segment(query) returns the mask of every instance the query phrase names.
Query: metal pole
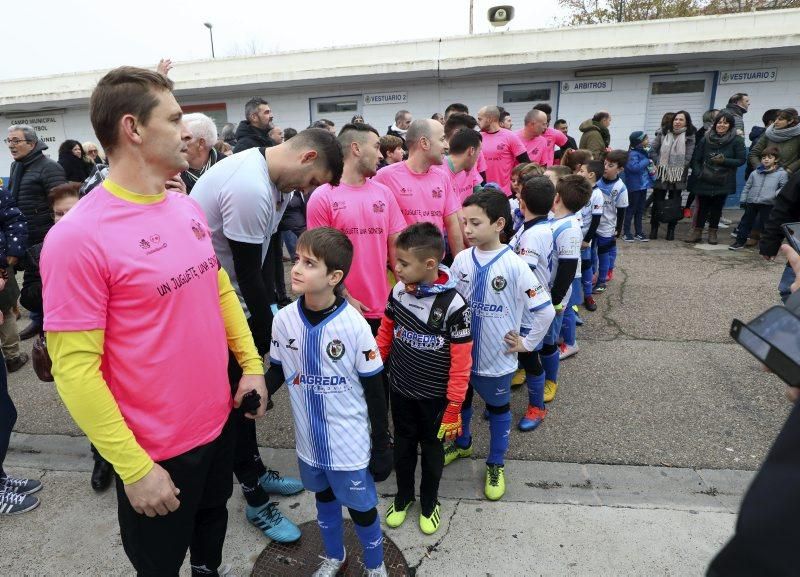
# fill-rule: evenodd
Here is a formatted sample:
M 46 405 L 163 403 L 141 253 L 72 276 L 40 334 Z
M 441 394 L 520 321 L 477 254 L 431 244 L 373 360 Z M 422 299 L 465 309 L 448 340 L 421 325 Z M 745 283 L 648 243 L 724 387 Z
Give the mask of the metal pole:
M 212 59 L 215 59 L 215 55 L 213 37 L 213 29 L 209 27 L 211 45 L 212 57 Z
M 474 4 L 474 0 L 470 0 L 469 7 L 469 34 L 471 35 L 473 34 Z

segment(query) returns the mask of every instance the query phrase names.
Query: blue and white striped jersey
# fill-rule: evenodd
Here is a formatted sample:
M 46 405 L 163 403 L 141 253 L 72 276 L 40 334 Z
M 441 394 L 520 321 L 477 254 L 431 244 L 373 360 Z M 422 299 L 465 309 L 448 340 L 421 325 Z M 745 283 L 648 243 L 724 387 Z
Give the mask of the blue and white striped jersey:
M 582 233 L 585 236 L 591 224 L 592 217 L 604 214 L 603 213 L 604 199 L 602 191 L 597 187 L 595 186 L 592 191 L 589 202 L 582 208 L 579 214 L 581 222 Z
M 462 251 L 456 257 L 450 269 L 456 281 L 458 290 L 470 304 L 472 311 L 473 362 L 472 373 L 483 376 L 502 376 L 514 372 L 517 367 L 517 355 L 506 354 L 507 347 L 503 339 L 509 331 L 519 331 L 524 311 L 534 312 L 550 305 L 550 297 L 546 288 L 533 273 L 527 264 L 507 245 L 495 251 L 487 252 L 473 248 Z
M 290 396 L 295 426 L 297 456 L 309 465 L 326 470 L 352 471 L 368 467 L 371 447 L 370 426 L 364 392 L 359 378 L 377 374 L 383 366 L 376 342 L 365 319 L 345 301 L 332 313 L 316 326 L 310 324 L 303 313 L 298 300 L 278 312 L 273 323 L 270 362 L 282 366 Z
M 553 239 L 553 251 L 550 289 L 557 273 L 559 259 L 573 259 L 578 261 L 575 278 L 581 278 L 580 254 L 581 252 L 581 244 L 583 240 L 580 218 L 574 214 L 556 219 L 550 221 Z M 562 301 L 565 305 L 569 302 L 572 287 L 570 286 L 565 295 Z
M 553 235 L 549 220 L 545 217 L 541 217 L 526 222 L 516 233 L 509 243 L 509 247 L 529 266 L 543 286 L 549 287 L 550 281 L 553 252 Z

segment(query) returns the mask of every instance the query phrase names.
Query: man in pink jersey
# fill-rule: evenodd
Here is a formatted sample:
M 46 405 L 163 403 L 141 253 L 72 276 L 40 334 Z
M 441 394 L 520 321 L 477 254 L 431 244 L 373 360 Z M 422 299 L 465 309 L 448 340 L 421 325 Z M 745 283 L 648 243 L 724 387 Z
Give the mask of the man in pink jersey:
M 173 82 L 160 74 L 140 68 L 120 67 L 101 78 L 90 99 L 90 115 L 93 127 L 111 162 L 108 178 L 72 209 L 47 235 L 41 257 L 45 327 L 57 389 L 73 418 L 116 473 L 121 542 L 138 576 L 177 575 L 189 549 L 192 576 L 218 575 L 227 523 L 226 503 L 232 492 L 233 429 L 229 418 L 232 406 L 244 405 L 251 418 L 264 415 L 266 396 L 263 366 L 228 276 L 218 265 L 204 214 L 193 198 L 165 190 L 165 180 L 188 167 L 187 148 L 191 135 L 182 124 L 182 111 L 172 93 Z M 229 347 L 244 372 L 233 399 L 227 377 Z M 253 390 L 260 398 L 245 398 Z
M 409 151 L 408 160 L 390 165 L 380 170 L 373 179 L 388 187 L 394 195 L 408 225 L 422 221 L 434 223 L 447 236 L 450 252 L 454 256 L 464 248 L 458 215 L 461 205 L 452 185 L 449 174 L 443 170 L 442 164 L 443 160 L 442 155 L 446 145 L 444 127 L 438 122 L 431 119 L 413 121 L 406 134 L 406 141 Z
M 482 138 L 480 133 L 466 128 L 462 128 L 450 134 L 448 138 L 449 146 L 445 163 L 452 180 L 453 187 L 461 203 L 481 185 L 482 179 L 477 169 L 477 162 L 480 156 Z
M 547 147 L 547 141 L 543 134 L 547 126 L 547 117 L 545 113 L 538 110 L 534 109 L 525 114 L 524 120 L 524 127 L 516 132 L 526 148 L 530 161 L 544 166 Z
M 516 164 L 530 162 L 525 146 L 516 134 L 500 126 L 500 112 L 497 106 L 487 106 L 480 109 L 477 118 L 483 138 L 483 153 L 487 163 L 486 176 L 486 181 L 497 183 L 507 196 L 511 196 L 511 173 Z
M 550 127 L 552 108 L 548 103 L 538 103 L 533 109 L 545 112 L 547 119 L 547 124 L 543 135 L 547 142 L 547 147 L 546 152 L 543 158 L 543 163 L 547 166 L 552 166 L 555 161 L 555 146 L 562 147 L 567 143 L 567 136 L 560 130 Z
M 461 112 L 451 111 L 448 115 L 446 112 L 445 131 L 446 139 L 449 141 L 452 135 L 460 129 L 465 128 L 472 130 L 476 130 L 477 124 L 477 120 L 466 112 Z M 482 148 L 478 153 L 475 169 L 481 179 L 478 184 L 484 184 L 486 181 L 486 169 L 487 165 L 485 159 Z M 448 106 L 448 110 L 455 106 L 467 108 L 459 103 Z
M 354 258 L 345 282 L 345 297 L 366 319 L 375 336 L 380 325 L 390 288 L 386 274 L 382 270 L 388 261 L 394 270 L 394 242 L 399 233 L 407 226 L 394 195 L 387 187 L 371 178 L 377 174 L 377 165 L 381 158 L 379 133 L 370 124 L 345 124 L 338 137 L 344 153 L 344 168 L 338 187 L 325 184 L 317 188 L 310 197 L 307 208 L 307 228 L 311 229 L 324 226 L 338 229 L 350 239 L 354 248 Z

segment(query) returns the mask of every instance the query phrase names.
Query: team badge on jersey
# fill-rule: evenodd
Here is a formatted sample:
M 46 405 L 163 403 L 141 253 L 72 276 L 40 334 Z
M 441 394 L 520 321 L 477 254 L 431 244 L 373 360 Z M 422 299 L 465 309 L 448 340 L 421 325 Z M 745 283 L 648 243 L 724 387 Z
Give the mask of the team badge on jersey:
M 373 211 L 376 213 L 383 213 L 386 206 L 384 202 L 379 200 L 373 204 Z
M 505 289 L 507 285 L 507 281 L 502 275 L 498 275 L 492 280 L 491 285 L 495 291 L 499 292 Z
M 326 352 L 329 357 L 334 360 L 338 360 L 342 358 L 345 352 L 345 347 L 343 343 L 337 339 L 332 340 L 326 347 Z
M 437 186 L 437 187 L 432 190 L 432 197 L 435 198 L 442 198 L 443 194 L 443 192 L 441 188 Z
M 204 228 L 201 223 L 194 219 L 191 220 L 192 224 L 191 228 L 198 240 L 205 238 L 206 232 Z

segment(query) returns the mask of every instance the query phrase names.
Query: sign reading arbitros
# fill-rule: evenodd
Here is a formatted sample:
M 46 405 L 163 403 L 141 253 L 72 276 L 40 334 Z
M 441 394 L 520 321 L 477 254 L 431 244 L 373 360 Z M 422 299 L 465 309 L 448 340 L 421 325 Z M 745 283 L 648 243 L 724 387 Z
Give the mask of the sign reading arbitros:
M 408 102 L 407 92 L 388 92 L 364 94 L 364 104 L 367 105 L 394 104 L 404 104 Z
M 767 68 L 763 69 L 758 69 L 736 70 L 724 71 L 720 72 L 719 81 L 719 85 L 742 83 L 767 82 L 774 82 L 777 78 L 777 68 Z
M 567 93 L 600 92 L 612 91 L 612 79 L 578 79 L 574 80 L 564 81 L 561 84 L 561 93 Z

